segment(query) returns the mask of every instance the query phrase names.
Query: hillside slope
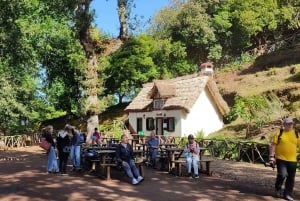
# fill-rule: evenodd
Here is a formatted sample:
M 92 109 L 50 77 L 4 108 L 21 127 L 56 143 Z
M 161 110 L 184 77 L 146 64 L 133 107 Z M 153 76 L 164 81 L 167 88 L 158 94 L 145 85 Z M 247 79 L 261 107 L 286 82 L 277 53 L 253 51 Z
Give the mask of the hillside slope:
M 233 72 L 216 72 L 215 78 L 221 93 L 231 108 L 234 104 L 234 97 L 237 95 L 244 97 L 252 95 L 260 95 L 268 93 L 274 93 L 280 100 L 283 105 L 284 111 L 282 111 L 282 115 L 289 115 L 300 121 L 300 46 L 295 46 L 295 48 L 287 50 L 284 50 L 260 57 L 255 60 L 254 64 L 244 65 L 240 70 Z M 225 128 L 220 131 L 213 134 L 211 136 L 219 135 L 230 136 L 234 135 L 245 136 L 246 131 L 245 130 L 246 126 L 240 120 L 225 126 Z M 260 130 L 255 133 L 261 136 L 267 137 L 271 134 L 280 126 L 280 121 L 278 119 L 274 119 L 274 121 L 265 126 Z

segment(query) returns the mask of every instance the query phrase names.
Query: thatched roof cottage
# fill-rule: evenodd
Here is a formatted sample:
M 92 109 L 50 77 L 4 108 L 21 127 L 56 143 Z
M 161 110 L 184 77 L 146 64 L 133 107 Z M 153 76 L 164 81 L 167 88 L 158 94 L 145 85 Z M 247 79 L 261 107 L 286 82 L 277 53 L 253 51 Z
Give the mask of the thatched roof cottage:
M 195 134 L 203 130 L 205 135 L 223 128 L 223 115 L 228 112 L 229 109 L 219 92 L 215 82 L 210 76 L 200 76 L 197 74 L 192 74 L 167 80 L 156 80 L 150 83 L 144 84 L 142 89 L 137 96 L 125 109 L 129 114 L 129 121 L 130 131 L 133 133 L 137 133 L 141 132 L 148 135 L 152 130 L 155 130 L 157 135 L 179 136 L 183 137 L 189 134 Z

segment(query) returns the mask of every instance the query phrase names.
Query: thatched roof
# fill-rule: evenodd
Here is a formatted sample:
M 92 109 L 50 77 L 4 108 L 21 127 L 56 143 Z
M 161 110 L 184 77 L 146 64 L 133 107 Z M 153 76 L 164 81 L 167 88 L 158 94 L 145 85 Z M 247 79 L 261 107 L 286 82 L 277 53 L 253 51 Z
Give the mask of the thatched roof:
M 156 94 L 157 92 L 162 99 L 167 98 L 174 97 L 176 94 L 174 83 L 169 80 L 155 80 L 152 88 L 149 92 L 148 94 L 148 98 L 153 99 Z
M 135 99 L 126 107 L 125 111 L 145 111 L 152 102 L 155 95 L 157 92 L 163 98 L 167 98 L 165 103 L 162 109 L 168 110 L 173 109 L 183 109 L 189 112 L 195 103 L 202 91 L 204 91 L 205 87 L 208 87 L 208 90 L 212 97 L 218 109 L 222 115 L 226 113 L 229 109 L 226 102 L 225 102 L 220 94 L 214 81 L 210 77 L 206 76 L 199 76 L 196 74 L 188 75 L 167 80 L 156 80 L 153 82 L 144 84 L 142 89 Z

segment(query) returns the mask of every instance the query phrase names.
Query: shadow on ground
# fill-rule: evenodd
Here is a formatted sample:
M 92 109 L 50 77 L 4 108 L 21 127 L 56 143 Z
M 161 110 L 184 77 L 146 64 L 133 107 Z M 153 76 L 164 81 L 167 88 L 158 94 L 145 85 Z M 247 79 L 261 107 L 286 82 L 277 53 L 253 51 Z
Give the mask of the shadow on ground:
M 141 200 L 146 201 L 152 200 L 159 201 L 206 200 L 264 200 L 268 201 L 275 200 L 272 196 L 273 192 L 273 186 L 274 174 L 271 169 L 263 169 L 264 172 L 259 174 L 254 165 L 224 161 L 218 161 L 219 165 L 215 164 L 213 167 L 214 173 L 212 177 L 201 175 L 199 179 L 190 179 L 186 177 L 177 177 L 162 171 L 154 170 L 150 168 L 145 168 L 145 180 L 140 184 L 136 186 L 132 186 L 122 171 L 113 170 L 112 175 L 112 181 L 107 181 L 102 179 L 97 176 L 88 174 L 87 172 L 75 173 L 70 172 L 69 174 L 64 176 L 51 174 L 46 174 L 46 154 L 37 147 L 19 149 L 18 151 L 0 152 L 0 174 L 1 178 L 0 189 L 0 200 L 11 201 L 42 201 L 46 200 L 50 201 L 63 200 L 71 201 L 84 200 L 92 201 L 95 200 L 116 200 L 137 201 Z M 265 175 L 265 179 L 261 178 L 261 175 Z M 225 173 L 228 168 L 231 172 Z M 264 182 L 257 182 L 261 180 Z M 296 187 L 298 185 L 296 180 Z

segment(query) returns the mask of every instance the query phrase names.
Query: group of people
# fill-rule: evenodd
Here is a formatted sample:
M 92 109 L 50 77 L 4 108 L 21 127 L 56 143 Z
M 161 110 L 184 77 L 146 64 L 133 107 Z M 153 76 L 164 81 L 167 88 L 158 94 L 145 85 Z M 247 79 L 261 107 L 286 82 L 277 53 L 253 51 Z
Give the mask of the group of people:
M 67 170 L 67 167 L 69 156 L 73 166 L 72 171 L 80 171 L 80 146 L 82 142 L 81 136 L 79 131 L 72 126 L 67 124 L 64 129 L 59 131 L 56 138 L 53 137 L 54 130 L 52 125 L 47 125 L 44 135 L 45 140 L 51 144 L 51 146 L 47 153 L 48 158 L 47 159 L 47 173 L 57 173 L 66 174 Z M 55 149 L 57 146 L 57 155 Z M 59 162 L 56 161 L 58 157 Z
M 295 177 L 297 166 L 297 149 L 300 149 L 300 138 L 293 127 L 294 123 L 292 118 L 285 118 L 283 121 L 283 128 L 281 129 L 273 136 L 270 148 L 270 163 L 276 164 L 277 168 L 277 175 L 275 185 L 275 192 L 276 197 L 282 197 L 288 200 L 293 200 L 292 195 L 295 181 Z M 53 130 L 53 126 L 47 126 L 45 135 L 44 136 L 47 141 L 52 144 L 52 145 L 48 152 L 48 160 L 47 171 L 58 173 L 58 172 L 65 173 L 69 155 L 71 159 L 74 169 L 80 169 L 80 139 L 79 132 L 75 130 L 75 128 L 69 125 L 66 125 L 65 129 L 59 132 L 57 139 L 57 146 L 59 161 L 59 166 L 57 163 L 54 141 L 52 137 Z M 134 186 L 144 180 L 135 164 L 134 156 L 132 147 L 128 142 L 128 138 L 125 134 L 121 136 L 121 141 L 116 148 L 116 161 L 122 166 Z M 188 141 L 184 148 L 185 158 L 186 156 L 187 172 L 190 178 L 199 178 L 198 165 L 200 149 L 199 145 L 195 140 L 193 135 L 188 135 Z M 151 132 L 150 137 L 147 142 L 147 146 L 149 151 L 149 155 L 150 161 L 153 167 L 156 168 L 156 164 L 158 149 L 160 145 L 159 141 L 154 132 Z M 93 138 L 96 144 L 98 139 L 98 135 L 97 138 Z M 98 132 L 96 128 L 94 133 Z M 286 186 L 282 189 L 283 184 Z M 69 150 L 65 148 L 69 146 Z

